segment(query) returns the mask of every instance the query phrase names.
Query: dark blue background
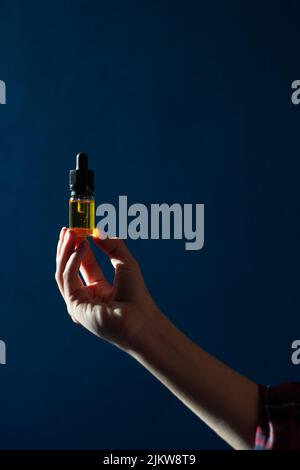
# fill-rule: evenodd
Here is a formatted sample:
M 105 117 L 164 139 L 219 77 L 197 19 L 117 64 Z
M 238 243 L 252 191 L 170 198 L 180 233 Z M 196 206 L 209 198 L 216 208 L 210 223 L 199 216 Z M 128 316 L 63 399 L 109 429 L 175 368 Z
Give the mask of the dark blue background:
M 158 303 L 170 318 L 200 345 L 252 379 L 268 384 L 299 378 L 299 369 L 291 364 L 291 341 L 299 337 L 300 196 L 299 189 L 300 160 L 298 151 L 300 108 L 291 104 L 291 81 L 300 78 L 299 45 L 299 3 L 295 1 L 108 1 L 34 1 L 0 0 L 0 78 L 7 83 L 7 105 L 0 107 L 1 262 L 1 297 L 0 338 L 7 342 L 7 364 L 0 369 L 0 448 L 123 448 L 221 449 L 227 446 L 131 358 L 71 323 L 54 281 L 56 243 L 60 227 L 67 224 L 68 172 L 78 151 L 88 152 L 97 177 L 96 202 L 116 202 L 119 194 L 126 194 L 132 202 L 205 203 L 205 247 L 199 252 L 185 252 L 183 241 L 129 241 L 129 245 L 140 261 L 149 286 Z M 109 264 L 99 255 L 106 270 Z

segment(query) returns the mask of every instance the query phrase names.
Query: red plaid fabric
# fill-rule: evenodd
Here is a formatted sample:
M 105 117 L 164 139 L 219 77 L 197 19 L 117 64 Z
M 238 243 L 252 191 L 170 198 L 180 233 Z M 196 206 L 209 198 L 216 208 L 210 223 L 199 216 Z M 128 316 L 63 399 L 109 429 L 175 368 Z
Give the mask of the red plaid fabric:
M 300 450 L 300 383 L 294 382 L 282 384 L 276 386 L 266 386 L 260 385 L 261 415 L 261 419 L 256 431 L 255 446 L 255 450 Z

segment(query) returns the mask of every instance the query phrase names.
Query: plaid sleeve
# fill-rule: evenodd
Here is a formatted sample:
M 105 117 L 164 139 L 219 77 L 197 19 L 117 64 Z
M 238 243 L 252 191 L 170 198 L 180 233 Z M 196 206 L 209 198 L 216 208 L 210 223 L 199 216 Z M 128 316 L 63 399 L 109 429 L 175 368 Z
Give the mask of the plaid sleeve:
M 259 425 L 257 426 L 255 440 L 255 450 L 285 450 L 300 449 L 300 383 L 292 382 L 273 386 L 267 386 L 259 385 L 260 391 L 260 404 L 261 408 Z

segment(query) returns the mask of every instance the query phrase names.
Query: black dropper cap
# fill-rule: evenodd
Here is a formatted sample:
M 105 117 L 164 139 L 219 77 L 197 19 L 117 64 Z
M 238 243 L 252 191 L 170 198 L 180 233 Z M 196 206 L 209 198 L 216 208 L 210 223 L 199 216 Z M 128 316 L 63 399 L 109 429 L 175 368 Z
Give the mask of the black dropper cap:
M 84 153 L 79 153 L 76 157 L 76 169 L 70 170 L 69 177 L 69 184 L 72 195 L 92 195 L 94 190 L 94 172 L 88 168 L 88 156 Z

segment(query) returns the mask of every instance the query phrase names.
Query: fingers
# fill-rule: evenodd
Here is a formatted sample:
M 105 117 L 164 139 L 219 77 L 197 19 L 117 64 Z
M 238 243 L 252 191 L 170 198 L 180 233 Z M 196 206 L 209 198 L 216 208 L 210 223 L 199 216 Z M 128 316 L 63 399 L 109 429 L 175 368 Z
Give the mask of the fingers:
M 78 245 L 76 249 L 72 253 L 66 263 L 65 268 L 63 272 L 63 286 L 64 294 L 66 301 L 79 289 L 83 286 L 82 282 L 79 277 L 79 270 L 82 260 L 86 253 L 88 247 L 88 243 L 86 240 L 82 240 Z
M 105 277 L 92 251 L 88 242 L 87 243 L 87 248 L 85 254 L 81 262 L 80 272 L 86 284 L 89 285 L 96 282 L 103 283 L 103 287 L 110 287 L 108 282 Z
M 56 258 L 57 260 L 61 249 L 61 248 L 67 228 L 65 227 L 63 227 L 60 232 L 59 238 L 57 246 Z
M 59 242 L 60 246 L 58 249 L 58 253 L 56 267 L 56 272 L 55 277 L 60 290 L 62 295 L 64 296 L 64 289 L 63 274 L 68 260 L 75 249 L 75 245 L 77 240 L 76 235 L 73 231 L 66 229 L 67 230 L 62 230 L 62 234 L 61 238 Z
M 130 252 L 122 239 L 116 238 L 111 238 L 101 239 L 97 237 L 93 238 L 94 243 L 108 255 L 115 269 L 118 264 L 123 264 L 127 267 L 133 270 L 138 270 L 138 265 L 136 261 Z

